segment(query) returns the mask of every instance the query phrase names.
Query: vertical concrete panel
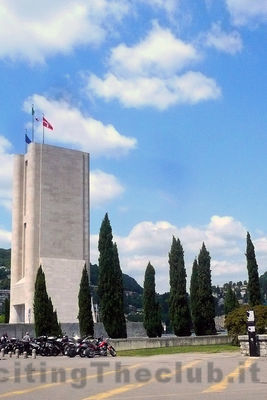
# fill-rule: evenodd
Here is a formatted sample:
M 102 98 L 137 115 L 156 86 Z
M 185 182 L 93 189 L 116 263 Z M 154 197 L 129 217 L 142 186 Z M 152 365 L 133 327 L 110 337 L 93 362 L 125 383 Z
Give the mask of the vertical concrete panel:
M 23 223 L 22 225 L 23 217 L 23 190 L 24 168 L 24 157 L 21 155 L 15 155 L 14 158 L 13 183 L 13 195 L 12 218 L 12 241 L 11 264 L 11 282 L 10 305 L 10 322 L 15 322 L 17 317 L 16 311 L 14 307 L 14 291 L 13 289 L 21 277 L 22 253 L 22 235 Z

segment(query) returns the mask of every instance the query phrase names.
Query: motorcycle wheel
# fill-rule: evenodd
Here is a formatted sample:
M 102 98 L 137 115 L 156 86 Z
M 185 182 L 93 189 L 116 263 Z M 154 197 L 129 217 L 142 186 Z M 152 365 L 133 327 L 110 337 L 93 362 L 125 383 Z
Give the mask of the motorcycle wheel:
M 116 357 L 117 354 L 115 349 L 111 346 L 109 349 L 109 352 L 112 357 Z
M 94 358 L 95 356 L 95 351 L 92 349 L 86 349 L 85 351 L 85 355 L 89 358 Z
M 67 354 L 66 355 L 71 358 L 75 357 L 76 355 L 76 351 L 75 347 L 69 347 L 67 351 Z
M 60 351 L 57 347 L 53 347 L 51 351 L 53 357 L 54 356 L 58 356 L 60 352 Z
M 87 350 L 83 348 L 79 350 L 79 353 L 78 353 L 81 358 L 87 357 L 86 356 L 85 351 Z

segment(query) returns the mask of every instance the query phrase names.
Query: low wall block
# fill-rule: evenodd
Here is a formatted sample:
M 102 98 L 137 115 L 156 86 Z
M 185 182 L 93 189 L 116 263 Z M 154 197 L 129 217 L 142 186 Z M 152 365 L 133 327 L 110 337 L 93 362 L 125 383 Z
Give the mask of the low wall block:
M 259 355 L 261 357 L 267 357 L 267 335 L 265 334 L 261 335 L 257 335 L 257 340 Z M 245 356 L 249 356 L 249 342 L 248 335 L 241 335 L 237 337 L 240 343 L 240 347 L 241 355 Z

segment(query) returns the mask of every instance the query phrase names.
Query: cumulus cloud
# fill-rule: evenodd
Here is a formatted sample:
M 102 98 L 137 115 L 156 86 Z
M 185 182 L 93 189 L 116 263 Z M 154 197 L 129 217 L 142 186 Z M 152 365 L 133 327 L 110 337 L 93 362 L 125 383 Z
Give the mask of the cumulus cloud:
M 184 250 L 188 279 L 188 283 L 190 278 L 193 261 L 198 255 L 203 242 L 204 242 L 211 256 L 211 262 L 212 276 L 216 282 L 224 282 L 230 280 L 242 280 L 247 278 L 245 253 L 246 241 L 246 229 L 242 223 L 230 216 L 222 216 L 214 215 L 206 225 L 202 226 L 193 226 L 189 225 L 182 227 L 176 226 L 167 221 L 143 221 L 135 225 L 126 236 L 122 236 L 114 234 L 114 239 L 117 243 L 123 272 L 129 274 L 137 279 L 140 284 L 143 284 L 144 274 L 145 269 L 149 260 L 156 269 L 156 279 L 159 291 L 165 291 L 169 290 L 169 275 L 168 254 L 170 250 L 172 240 L 172 236 L 178 237 L 181 241 Z M 256 254 L 259 253 L 258 262 L 260 268 L 262 260 L 267 259 L 267 238 L 263 236 L 252 240 L 255 246 Z M 93 235 L 91 242 L 91 262 L 98 262 L 98 252 L 97 247 L 98 235 Z
M 52 124 L 54 128 L 53 134 L 49 131 L 46 137 L 49 143 L 61 143 L 69 145 L 73 148 L 91 153 L 96 156 L 118 157 L 127 154 L 130 150 L 135 148 L 137 143 L 135 138 L 127 137 L 122 135 L 111 125 L 105 125 L 101 122 L 90 117 L 85 117 L 78 108 L 73 107 L 64 100 L 51 100 L 41 95 L 35 94 L 24 102 L 24 109 L 27 113 L 31 111 L 31 103 L 35 104 L 36 112 L 44 113 L 47 118 Z M 42 134 L 42 127 L 40 126 L 36 129 L 40 137 Z
M 200 55 L 192 44 L 183 42 L 183 41 L 173 35 L 170 30 L 161 28 L 158 24 L 154 24 L 154 26 L 145 39 L 137 44 L 131 47 L 122 44 L 112 49 L 109 64 L 114 73 L 119 74 L 131 74 L 139 76 L 142 75 L 150 75 L 151 71 L 155 74 L 172 74 L 199 59 Z
M 32 63 L 41 63 L 45 61 L 46 57 L 59 53 L 70 53 L 77 45 L 89 45 L 98 46 L 106 37 L 107 33 L 111 31 L 116 24 L 129 12 L 129 2 L 126 0 L 99 0 L 95 1 L 81 0 L 55 0 L 49 4 L 46 2 L 38 2 L 31 0 L 2 0 L 0 4 L 0 17 L 1 21 L 0 32 L 0 57 L 14 59 L 24 59 Z
M 11 209 L 12 187 L 13 162 L 13 156 L 10 152 L 12 148 L 11 144 L 4 136 L 0 136 L 0 166 L 1 164 L 0 173 L 0 206 L 3 206 L 9 210 Z
M 174 76 L 168 79 L 154 77 L 150 77 L 119 78 L 112 74 L 108 74 L 103 80 L 94 75 L 90 75 L 88 86 L 89 90 L 93 90 L 95 94 L 107 100 L 118 99 L 124 107 L 136 107 L 151 106 L 160 110 L 164 110 L 173 105 L 178 104 L 195 104 L 201 101 L 218 98 L 221 94 L 221 92 L 215 81 L 199 72 L 190 71 L 180 76 Z
M 250 23 L 258 23 L 267 22 L 267 0 L 226 0 L 226 4 L 229 11 L 232 17 L 234 24 L 239 25 L 244 25 Z
M 111 201 L 115 198 L 119 196 L 124 192 L 124 188 L 115 176 L 104 172 L 100 170 L 92 170 L 90 176 L 90 201 L 92 207 L 97 207 L 101 206 L 106 203 Z
M 3 248 L 10 248 L 11 244 L 11 232 L 5 230 L 0 228 L 0 247 Z
M 240 35 L 237 31 L 233 31 L 229 33 L 222 31 L 220 24 L 215 23 L 217 24 L 213 24 L 211 30 L 205 36 L 205 46 L 212 47 L 220 51 L 231 54 L 234 54 L 241 51 L 243 46 L 242 41 Z
M 108 62 L 109 70 L 103 79 L 93 74 L 89 74 L 87 88 L 89 94 L 93 93 L 107 100 L 117 99 L 126 107 L 137 107 L 151 106 L 163 110 L 175 104 L 195 104 L 201 101 L 216 99 L 222 94 L 215 80 L 206 76 L 200 72 L 189 70 L 181 72 L 201 59 L 201 55 L 193 45 L 175 37 L 170 30 L 165 29 L 154 23 L 153 28 L 143 40 L 131 47 L 122 44 L 112 49 Z

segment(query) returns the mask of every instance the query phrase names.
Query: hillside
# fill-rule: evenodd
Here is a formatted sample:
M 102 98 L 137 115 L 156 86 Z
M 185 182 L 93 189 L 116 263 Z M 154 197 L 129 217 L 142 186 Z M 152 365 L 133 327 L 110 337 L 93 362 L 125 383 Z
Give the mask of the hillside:
M 1 249 L 0 247 L 0 267 L 3 266 L 8 267 L 6 268 L 10 269 L 11 253 L 11 249 Z
M 126 274 L 123 274 L 123 282 L 124 290 L 130 292 L 141 294 L 143 293 L 143 288 L 137 283 L 135 279 Z M 96 286 L 98 285 L 98 283 L 99 267 L 95 264 L 90 264 L 90 277 L 91 285 Z

